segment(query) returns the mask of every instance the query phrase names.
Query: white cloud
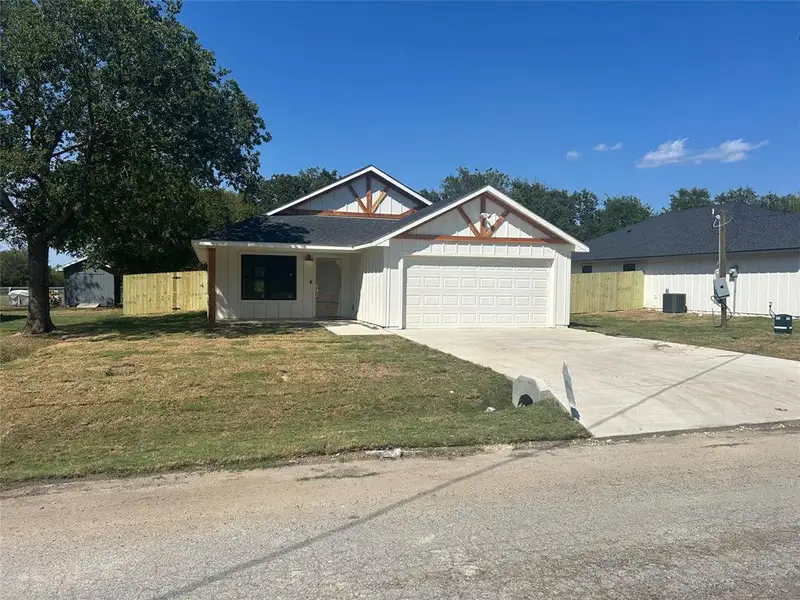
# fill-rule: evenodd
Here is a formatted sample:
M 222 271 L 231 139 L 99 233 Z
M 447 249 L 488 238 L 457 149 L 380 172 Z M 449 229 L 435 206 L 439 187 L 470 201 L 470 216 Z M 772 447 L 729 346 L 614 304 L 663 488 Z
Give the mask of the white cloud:
M 693 157 L 694 162 L 699 164 L 705 161 L 737 162 L 745 159 L 748 153 L 767 144 L 767 140 L 754 144 L 749 143 L 740 138 L 739 139 L 726 141 L 720 144 L 718 147 L 709 149 Z
M 621 150 L 622 146 L 622 142 L 619 142 L 611 146 L 610 146 L 605 143 L 600 143 L 591 148 L 596 151 L 603 152 L 614 151 Z
M 570 150 L 566 152 L 566 158 L 569 160 L 577 160 L 580 156 L 580 152 L 574 150 Z
M 685 146 L 688 138 L 684 138 L 679 140 L 673 140 L 665 142 L 659 145 L 656 150 L 648 152 L 636 165 L 641 168 L 661 166 L 685 161 L 688 154 L 689 153 Z
M 740 139 L 724 141 L 716 147 L 702 150 L 691 150 L 686 145 L 688 138 L 670 140 L 661 144 L 654 150 L 649 152 L 635 164 L 640 168 L 652 168 L 670 164 L 687 163 L 701 164 L 708 161 L 733 162 L 744 160 L 750 152 L 768 144 L 767 140 L 753 144 Z

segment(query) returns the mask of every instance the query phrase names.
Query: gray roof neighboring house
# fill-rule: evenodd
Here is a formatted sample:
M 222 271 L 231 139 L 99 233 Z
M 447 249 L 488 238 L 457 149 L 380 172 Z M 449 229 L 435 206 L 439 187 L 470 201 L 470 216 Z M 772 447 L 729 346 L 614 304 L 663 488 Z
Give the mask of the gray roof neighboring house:
M 710 207 L 701 207 L 662 214 L 588 241 L 589 253 L 573 253 L 573 261 L 619 260 L 690 255 L 715 254 L 718 250 L 718 236 L 713 226 L 714 218 Z M 800 249 L 800 213 L 782 213 L 747 204 L 730 204 L 713 208 L 726 210 L 729 221 L 728 229 L 728 252 L 749 252 Z

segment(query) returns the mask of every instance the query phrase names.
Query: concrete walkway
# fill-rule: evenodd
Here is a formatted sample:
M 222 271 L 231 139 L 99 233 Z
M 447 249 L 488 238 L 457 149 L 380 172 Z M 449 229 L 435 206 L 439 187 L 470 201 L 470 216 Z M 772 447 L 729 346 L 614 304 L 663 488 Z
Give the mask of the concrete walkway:
M 438 330 L 400 330 L 403 337 L 493 369 L 511 377 L 524 375 L 536 377 L 562 401 L 567 403 L 562 364 L 567 363 L 582 423 L 596 436 L 614 436 L 800 419 L 800 362 L 649 340 L 613 337 L 572 329 L 478 329 Z

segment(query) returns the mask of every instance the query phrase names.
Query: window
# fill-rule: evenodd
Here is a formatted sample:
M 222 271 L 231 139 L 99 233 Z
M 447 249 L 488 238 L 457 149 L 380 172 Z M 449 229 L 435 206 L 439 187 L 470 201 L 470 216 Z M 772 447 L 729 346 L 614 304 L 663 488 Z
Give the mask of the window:
M 297 257 L 293 256 L 265 255 L 242 255 L 241 270 L 241 300 L 297 300 Z
M 582 265 L 582 273 L 592 273 L 592 265 Z
M 635 271 L 636 269 L 635 263 L 627 263 L 623 264 L 623 272 Z

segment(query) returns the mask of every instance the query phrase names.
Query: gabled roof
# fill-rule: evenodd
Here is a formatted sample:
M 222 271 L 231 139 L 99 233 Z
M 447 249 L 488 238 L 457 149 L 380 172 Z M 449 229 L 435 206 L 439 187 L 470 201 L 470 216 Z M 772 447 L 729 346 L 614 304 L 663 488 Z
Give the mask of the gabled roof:
M 402 233 L 410 230 L 458 206 L 487 193 L 542 229 L 572 245 L 576 251 L 587 251 L 587 246 L 537 215 L 493 187 L 487 186 L 464 195 L 430 205 L 399 220 L 378 218 L 313 215 L 265 215 L 257 216 L 227 226 L 212 234 L 206 239 L 192 241 L 197 248 L 219 245 L 245 245 L 290 246 L 295 248 L 356 250 L 380 244 Z
M 404 193 L 424 206 L 430 205 L 431 201 L 425 198 L 418 193 L 373 165 L 370 165 L 344 176 L 335 182 L 295 200 L 291 201 L 268 212 L 267 215 L 275 215 L 291 207 L 309 200 L 347 183 L 365 174 L 370 173 L 383 180 Z
M 590 240 L 591 252 L 573 255 L 573 261 L 615 260 L 686 255 L 714 254 L 718 252 L 718 236 L 713 226 L 714 220 L 711 207 L 701 207 L 662 214 L 636 224 Z M 713 208 L 726 210 L 729 221 L 727 238 L 728 252 L 749 252 L 800 248 L 800 213 L 782 213 L 747 204 L 730 204 Z
M 497 189 L 491 186 L 486 186 L 472 192 L 448 200 L 435 203 L 408 216 L 397 223 L 398 227 L 375 242 L 380 243 L 420 225 L 456 207 L 487 193 L 493 196 L 502 203 L 506 204 L 516 212 L 552 234 L 573 245 L 575 251 L 585 252 L 590 249 L 578 240 L 542 218 Z
M 70 267 L 85 261 L 87 260 L 87 257 L 78 257 L 72 261 L 66 264 L 61 267 L 63 269 Z

